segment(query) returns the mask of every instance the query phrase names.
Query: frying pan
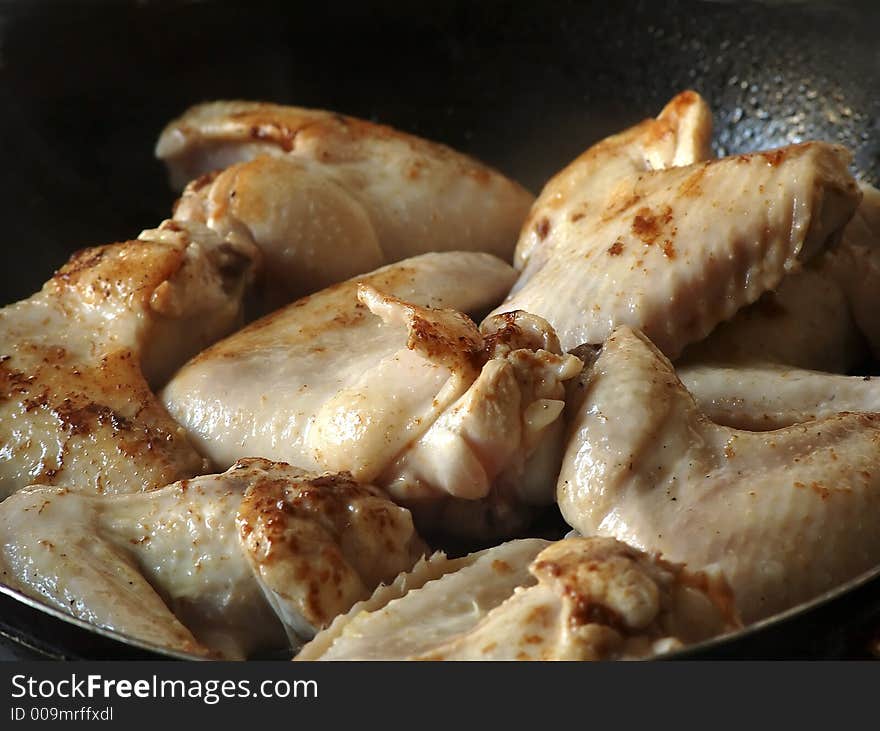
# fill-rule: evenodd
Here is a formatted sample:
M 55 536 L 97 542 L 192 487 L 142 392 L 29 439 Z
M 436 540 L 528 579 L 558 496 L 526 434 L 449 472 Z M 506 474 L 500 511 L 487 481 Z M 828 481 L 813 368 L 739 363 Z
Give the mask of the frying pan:
M 443 142 L 489 162 L 537 192 L 546 179 L 594 141 L 658 111 L 678 90 L 694 88 L 706 97 L 715 112 L 715 145 L 717 154 L 750 151 L 813 138 L 843 143 L 854 152 L 854 172 L 869 183 L 880 181 L 880 47 L 876 43 L 880 6 L 870 2 L 653 2 L 628 0 L 591 4 L 568 2 L 361 2 L 348 9 L 333 3 L 245 2 L 0 2 L 0 219 L 3 229 L 2 301 L 7 303 L 30 295 L 76 248 L 131 238 L 167 217 L 173 197 L 151 149 L 161 126 L 193 103 L 214 98 L 247 98 L 326 108 L 379 121 Z M 866 657 L 880 625 L 880 569 L 737 635 L 692 647 L 678 657 Z M 0 591 L 0 656 L 23 658 L 156 658 L 170 653 L 79 623 L 3 587 Z

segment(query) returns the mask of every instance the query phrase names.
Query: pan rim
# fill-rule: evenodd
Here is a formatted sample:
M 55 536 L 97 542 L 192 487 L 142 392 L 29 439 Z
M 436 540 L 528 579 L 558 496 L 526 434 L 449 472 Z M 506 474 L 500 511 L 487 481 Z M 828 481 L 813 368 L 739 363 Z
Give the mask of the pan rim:
M 874 582 L 880 583 L 880 563 L 851 579 L 788 609 L 752 623 L 738 630 L 722 634 L 649 659 L 658 660 L 689 659 L 708 659 L 699 656 L 722 648 L 727 645 L 744 640 L 766 630 L 776 628 L 788 621 L 805 615 Z M 30 596 L 0 581 L 0 593 L 33 609 L 85 631 L 125 645 L 150 652 L 167 659 L 186 661 L 203 661 L 212 659 L 203 656 L 172 649 L 135 637 L 129 634 L 90 623 Z M 9 637 L 16 642 L 24 642 L 20 637 Z M 291 653 L 290 660 L 297 654 Z

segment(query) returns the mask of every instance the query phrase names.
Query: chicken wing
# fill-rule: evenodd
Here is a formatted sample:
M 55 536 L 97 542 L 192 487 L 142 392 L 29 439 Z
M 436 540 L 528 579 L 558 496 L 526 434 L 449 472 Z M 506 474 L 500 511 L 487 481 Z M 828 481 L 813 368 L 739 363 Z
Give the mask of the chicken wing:
M 694 398 L 699 410 L 716 423 L 735 428 L 753 431 L 767 431 L 827 417 L 842 412 L 880 413 L 880 380 L 869 377 L 847 376 L 770 364 L 729 367 L 710 365 L 683 365 L 677 367 L 677 374 Z
M 650 169 L 642 149 L 627 142 L 651 126 L 646 123 L 591 148 L 548 185 L 532 209 L 519 246 L 521 274 L 509 297 L 494 313 L 520 309 L 547 319 L 556 331 L 564 349 L 602 342 L 616 326 L 626 324 L 643 330 L 669 357 L 677 357 L 685 345 L 707 336 L 715 326 L 778 285 L 798 263 L 812 258 L 840 231 L 853 214 L 861 194 L 847 168 L 850 156 L 842 147 L 816 142 L 765 152 L 656 170 Z
M 558 501 L 566 521 L 583 534 L 608 535 L 692 568 L 718 567 L 730 583 L 743 618 L 750 622 L 793 606 L 880 564 L 880 472 L 876 465 L 880 439 L 880 414 L 841 413 L 770 432 L 740 431 L 715 424 L 700 412 L 666 358 L 643 336 L 623 326 L 605 342 L 593 366 L 585 370 L 580 390 L 583 400 L 572 412 L 572 430 L 558 483 Z
M 516 246 L 514 265 L 522 272 L 534 254 L 538 260 L 529 265 L 533 268 L 547 260 L 556 244 L 557 235 L 569 224 L 583 219 L 592 203 L 605 201 L 618 182 L 639 173 L 689 165 L 709 159 L 712 128 L 711 110 L 699 94 L 687 90 L 673 98 L 655 119 L 651 118 L 595 144 L 547 182 L 531 209 Z
M 767 292 L 754 304 L 739 311 L 731 321 L 721 323 L 706 339 L 687 347 L 680 360 L 695 363 L 776 363 L 800 368 L 838 373 L 845 373 L 865 362 L 868 344 L 876 357 L 880 356 L 880 329 L 875 316 L 880 288 L 880 192 L 868 185 L 861 184 L 863 196 L 853 218 L 844 229 L 841 242 L 828 248 L 801 270 L 787 274 L 775 292 Z
M 425 549 L 406 510 L 395 505 L 376 487 L 358 484 L 346 475 L 316 475 L 282 464 L 254 458 L 238 462 L 225 473 L 185 480 L 145 494 L 100 496 L 48 487 L 26 488 L 0 505 L 0 574 L 7 583 L 66 612 L 97 625 L 171 649 L 238 659 L 256 652 L 287 647 L 289 638 L 295 647 L 357 601 L 367 598 L 380 582 L 391 582 L 400 572 L 409 570 Z
M 731 320 L 719 324 L 706 338 L 686 347 L 677 363 L 757 364 L 769 363 L 832 373 L 845 373 L 866 360 L 867 350 L 865 340 L 853 316 L 849 300 L 840 285 L 820 268 L 810 266 L 786 275 L 776 290 L 766 292 L 753 304 L 739 310 Z
M 241 321 L 242 299 L 256 253 L 246 246 L 236 247 L 202 226 L 165 222 L 159 229 L 143 232 L 138 240 L 80 251 L 35 295 L 0 311 L 0 499 L 29 484 L 46 484 L 99 493 L 133 492 L 158 487 L 205 470 L 207 465 L 152 393 L 151 386 L 162 383 L 173 370 L 198 350 L 233 330 Z
M 876 316 L 880 302 L 880 191 L 866 184 L 861 184 L 863 198 L 853 219 L 844 231 L 841 244 L 825 254 L 821 262 L 822 271 L 839 284 L 848 299 L 855 321 L 867 340 L 875 359 L 880 359 L 880 319 Z
M 191 180 L 175 212 L 175 219 L 202 221 L 225 236 L 232 231 L 250 237 L 263 251 L 266 261 L 263 291 L 270 309 L 334 283 L 385 264 L 430 251 L 469 250 L 489 252 L 509 260 L 533 196 L 491 168 L 449 148 L 369 122 L 324 111 L 249 102 L 217 102 L 195 106 L 163 131 L 155 152 L 168 165 L 173 185 L 179 187 Z
M 432 524 L 471 535 L 505 533 L 523 522 L 520 506 L 552 503 L 554 470 L 534 467 L 560 457 L 563 384 L 581 369 L 578 358 L 562 355 L 553 331 L 540 319 L 521 314 L 503 316 L 481 332 L 460 310 L 484 309 L 500 300 L 513 278 L 513 269 L 490 255 L 471 253 L 425 254 L 317 293 L 258 322 L 204 352 L 182 369 L 162 392 L 163 401 L 204 452 L 222 466 L 248 454 L 258 454 L 316 470 L 348 470 L 359 480 L 374 481 L 418 513 L 420 525 Z M 446 510 L 464 512 L 446 524 Z
M 384 586 L 369 600 L 356 605 L 303 648 L 295 660 L 578 660 L 629 659 L 648 657 L 737 628 L 739 624 L 724 581 L 715 575 L 695 574 L 608 538 L 570 538 L 552 544 L 536 539 L 515 541 L 450 562 L 442 570 L 423 565 L 408 582 L 406 594 Z

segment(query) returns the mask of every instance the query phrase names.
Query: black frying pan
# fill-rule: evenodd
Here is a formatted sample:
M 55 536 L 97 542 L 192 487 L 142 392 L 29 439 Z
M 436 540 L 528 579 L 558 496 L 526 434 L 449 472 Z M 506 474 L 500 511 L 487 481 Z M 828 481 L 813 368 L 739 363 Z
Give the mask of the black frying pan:
M 546 178 L 597 139 L 658 111 L 674 93 L 690 86 L 703 94 L 715 109 L 717 153 L 742 152 L 813 138 L 842 142 L 855 152 L 854 170 L 866 181 L 880 182 L 880 4 L 869 2 L 600 2 L 361 2 L 349 8 L 337 3 L 249 2 L 0 2 L 0 218 L 3 228 L 2 302 L 29 296 L 75 248 L 131 238 L 165 218 L 173 201 L 161 168 L 152 158 L 152 147 L 162 125 L 192 103 L 213 98 L 248 98 L 327 108 L 380 121 L 446 143 L 490 162 L 537 192 Z M 880 627 L 880 576 L 878 572 L 744 633 L 688 650 L 686 657 L 866 657 Z M 155 658 L 154 648 L 111 637 L 0 591 L 0 651 L 10 657 Z

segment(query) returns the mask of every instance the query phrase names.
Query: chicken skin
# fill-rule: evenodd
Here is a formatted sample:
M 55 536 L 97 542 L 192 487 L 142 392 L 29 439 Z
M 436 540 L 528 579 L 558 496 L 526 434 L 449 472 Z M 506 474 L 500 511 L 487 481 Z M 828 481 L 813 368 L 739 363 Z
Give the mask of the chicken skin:
M 659 118 L 597 144 L 551 181 L 534 204 L 518 246 L 517 263 L 522 272 L 510 295 L 493 314 L 520 309 L 544 318 L 554 327 L 564 349 L 603 342 L 615 327 L 625 324 L 643 330 L 668 357 L 675 359 L 687 344 L 703 339 L 720 323 L 780 284 L 784 276 L 822 251 L 850 219 L 862 195 L 847 168 L 851 156 L 841 147 L 815 141 L 767 152 L 674 166 L 692 156 L 665 158 L 670 165 L 657 170 L 645 152 L 643 138 L 655 125 L 668 124 L 666 109 Z M 679 136 L 691 128 L 678 126 Z
M 184 480 L 148 493 L 101 496 L 50 487 L 31 487 L 0 504 L 0 575 L 5 583 L 93 624 L 163 647 L 190 653 L 241 659 L 256 652 L 297 646 L 358 600 L 366 599 L 380 582 L 391 582 L 400 572 L 409 570 L 426 548 L 414 530 L 408 511 L 393 504 L 377 487 L 355 483 L 348 475 L 307 473 L 287 465 L 254 458 L 238 462 L 225 473 Z
M 0 499 L 30 484 L 44 484 L 97 493 L 120 493 L 152 489 L 206 470 L 208 466 L 150 390 L 163 382 L 186 359 L 241 324 L 243 296 L 256 254 L 252 249 L 234 247 L 203 226 L 168 222 L 158 229 L 143 232 L 138 240 L 79 251 L 35 296 L 0 309 L 0 443 Z
M 699 409 L 713 422 L 734 428 L 755 431 L 767 431 L 827 417 L 842 412 L 880 413 L 880 379 L 851 376 L 795 368 L 774 364 L 761 364 L 729 366 L 701 364 L 678 366 L 677 374 L 694 398 Z
M 190 181 L 175 211 L 175 219 L 201 221 L 222 235 L 243 235 L 260 248 L 266 259 L 260 291 L 264 310 L 274 309 L 306 294 L 386 264 L 431 251 L 467 250 L 488 252 L 510 261 L 519 230 L 534 196 L 490 167 L 444 146 L 373 123 L 324 111 L 253 102 L 214 102 L 193 107 L 167 126 L 157 143 L 156 153 L 168 166 L 173 186 L 180 188 Z
M 152 648 L 205 659 L 256 659 L 291 652 L 296 660 L 621 660 L 659 657 L 790 609 L 880 565 L 880 382 L 857 374 L 880 349 L 880 191 L 855 181 L 846 149 L 820 140 L 712 160 L 712 114 L 700 94 L 685 90 L 653 117 L 594 144 L 547 182 L 537 199 L 505 175 L 455 150 L 382 125 L 327 111 L 244 101 L 213 101 L 192 107 L 162 131 L 155 149 L 179 195 L 170 220 L 130 241 L 78 251 L 36 294 L 0 310 L 0 583 L 40 604 Z
M 552 543 L 534 538 L 514 541 L 453 561 L 436 556 L 390 587 L 381 587 L 369 600 L 357 604 L 304 647 L 297 660 L 590 660 L 647 658 L 739 627 L 730 599 L 730 593 L 721 577 L 689 572 L 683 568 L 647 555 L 613 539 L 575 537 Z
M 880 359 L 880 320 L 876 315 L 880 302 L 880 190 L 863 183 L 860 187 L 863 198 L 852 220 L 844 231 L 840 246 L 835 247 L 824 255 L 820 264 L 823 272 L 840 286 L 847 298 L 857 326 L 868 341 L 873 358 Z
M 709 107 L 698 93 L 686 90 L 674 97 L 655 119 L 648 119 L 630 128 L 596 143 L 547 182 L 531 209 L 516 246 L 514 265 L 522 272 L 534 254 L 537 260 L 544 261 L 552 250 L 557 233 L 570 222 L 581 220 L 587 211 L 586 205 L 582 210 L 572 203 L 605 200 L 618 182 L 634 175 L 654 170 L 685 166 L 711 159 L 712 116 Z
M 520 528 L 535 506 L 552 503 L 554 474 L 561 454 L 563 383 L 580 372 L 580 360 L 561 353 L 557 339 L 545 322 L 524 313 L 510 313 L 486 324 L 482 333 L 462 311 L 484 310 L 498 302 L 514 278 L 512 268 L 487 254 L 465 253 L 424 254 L 312 295 L 260 321 L 202 353 L 179 372 L 162 393 L 163 402 L 205 453 L 221 466 L 252 453 L 318 470 L 349 471 L 358 479 L 376 483 L 414 511 L 420 526 L 488 539 Z
M 744 621 L 754 621 L 794 606 L 861 574 L 880 563 L 880 473 L 877 456 L 880 439 L 880 415 L 871 413 L 839 413 L 774 431 L 754 432 L 737 430 L 710 422 L 682 385 L 668 360 L 642 335 L 624 326 L 613 333 L 579 384 L 583 401 L 572 410 L 571 432 L 558 484 L 558 501 L 566 521 L 581 533 L 611 536 L 697 570 L 708 567 L 719 568 L 729 582 Z
M 845 373 L 865 361 L 868 350 L 864 336 L 854 318 L 849 300 L 841 286 L 823 270 L 824 254 L 819 259 L 819 267 L 809 266 L 786 275 L 775 291 L 765 292 L 757 302 L 738 311 L 732 319 L 721 323 L 704 339 L 686 347 L 677 363 L 755 366 L 761 362 L 832 373 Z
M 846 225 L 839 243 L 835 242 L 805 266 L 786 275 L 775 291 L 765 293 L 756 303 L 741 310 L 729 321 L 722 323 L 705 339 L 686 348 L 680 360 L 692 363 L 745 364 L 773 363 L 797 368 L 835 373 L 846 373 L 865 363 L 869 349 L 876 359 L 880 353 L 880 333 L 875 316 L 880 288 L 880 191 L 861 183 L 862 199 L 851 221 Z

